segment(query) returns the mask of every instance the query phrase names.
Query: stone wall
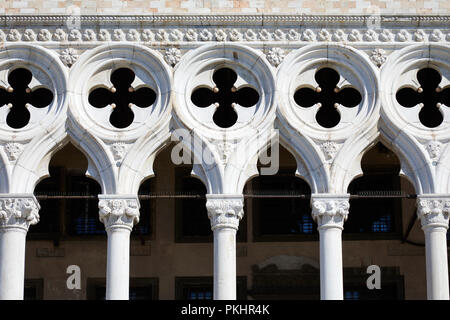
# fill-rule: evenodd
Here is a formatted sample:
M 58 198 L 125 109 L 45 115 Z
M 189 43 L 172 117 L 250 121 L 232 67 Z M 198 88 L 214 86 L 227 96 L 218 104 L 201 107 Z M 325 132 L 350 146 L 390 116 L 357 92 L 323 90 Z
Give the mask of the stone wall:
M 135 1 L 113 0 L 66 1 L 61 0 L 8 0 L 0 2 L 0 14 L 6 14 L 10 15 L 21 14 L 62 14 L 75 15 L 82 14 L 86 15 L 97 14 L 215 14 L 338 14 L 422 14 L 450 14 L 450 2 L 445 0 L 348 0 L 344 1 L 334 0 L 329 1 L 321 0 L 199 0 L 139 0 Z

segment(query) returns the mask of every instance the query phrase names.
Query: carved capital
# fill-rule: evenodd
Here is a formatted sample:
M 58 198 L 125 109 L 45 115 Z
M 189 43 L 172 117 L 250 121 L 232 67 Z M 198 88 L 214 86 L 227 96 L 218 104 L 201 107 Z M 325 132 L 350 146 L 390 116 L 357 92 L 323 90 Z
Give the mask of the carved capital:
M 239 225 L 239 221 L 242 219 L 244 214 L 243 209 L 243 195 L 234 196 L 236 195 L 207 195 L 207 201 L 206 205 L 208 212 L 208 216 L 210 220 L 211 224 L 211 229 L 214 230 L 218 228 L 231 228 L 237 230 Z
M 450 209 L 450 195 L 419 195 L 417 201 L 417 214 L 419 219 L 421 220 L 422 228 L 423 229 L 430 227 L 441 227 L 448 228 Z
M 105 225 L 106 230 L 114 228 L 125 228 L 131 231 L 134 225 L 138 223 L 140 214 L 139 209 L 140 207 L 139 202 L 136 196 L 110 195 L 99 195 L 99 218 Z
M 33 195 L 18 195 L 7 194 L 3 195 L 0 195 L 0 229 L 13 228 L 18 228 L 27 231 L 30 225 L 33 225 L 39 222 L 39 214 L 38 214 L 40 207 L 36 199 Z
M 319 229 L 326 228 L 336 228 L 343 229 L 343 224 L 347 219 L 350 205 L 349 204 L 349 195 L 331 195 L 312 195 L 311 200 L 312 211 L 312 215 L 313 219 L 317 222 Z

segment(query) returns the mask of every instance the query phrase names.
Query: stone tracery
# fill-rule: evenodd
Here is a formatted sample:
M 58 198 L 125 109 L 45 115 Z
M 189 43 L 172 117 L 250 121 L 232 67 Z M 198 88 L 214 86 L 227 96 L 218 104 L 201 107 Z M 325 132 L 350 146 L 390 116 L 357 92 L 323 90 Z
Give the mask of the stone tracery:
M 382 37 L 375 31 L 353 30 L 349 33 L 343 30 L 308 30 L 302 31 L 294 29 L 254 29 L 243 33 L 235 29 L 205 27 L 199 34 L 194 29 L 186 32 L 175 29 L 145 30 L 141 34 L 135 30 L 110 30 L 106 27 L 98 32 L 88 29 L 83 34 L 76 32 L 67 33 L 62 29 L 26 33 L 28 42 L 39 40 L 43 46 L 46 42 L 71 40 L 71 46 L 80 41 L 113 41 L 100 49 L 95 48 L 80 54 L 77 60 L 70 60 L 73 67 L 70 75 L 71 89 L 63 92 L 55 92 L 55 97 L 71 97 L 71 112 L 62 112 L 70 130 L 61 129 L 56 133 L 49 129 L 48 136 L 53 144 L 40 156 L 44 158 L 69 138 L 80 142 L 80 147 L 90 155 L 89 174 L 102 181 L 103 193 L 133 193 L 142 180 L 152 174 L 151 163 L 135 160 L 142 158 L 151 159 L 161 146 L 167 143 L 170 131 L 180 128 L 201 131 L 205 142 L 222 146 L 222 152 L 201 176 L 210 192 L 220 196 L 210 201 L 209 210 L 219 217 L 225 213 L 210 205 L 224 194 L 236 195 L 239 191 L 234 187 L 252 175 L 251 157 L 265 147 L 249 145 L 253 150 L 243 167 L 228 165 L 242 154 L 235 154 L 235 145 L 246 130 L 259 134 L 276 127 L 283 131 L 284 142 L 297 152 L 300 173 L 306 176 L 316 194 L 341 192 L 352 178 L 360 173 L 354 164 L 365 148 L 381 135 L 396 146 L 408 139 L 410 148 L 396 148 L 401 155 L 403 172 L 420 180 L 417 192 L 449 192 L 450 184 L 444 182 L 450 174 L 438 159 L 448 159 L 448 121 L 440 121 L 443 129 L 433 136 L 427 128 L 421 128 L 426 134 L 422 137 L 418 132 L 397 134 L 405 124 L 389 111 L 393 104 L 388 102 L 382 107 L 380 120 L 379 95 L 390 95 L 412 79 L 412 75 L 389 74 L 399 57 L 395 55 L 386 57 L 382 51 L 377 51 L 372 61 L 382 68 L 381 76 L 361 48 L 355 48 L 359 42 L 386 43 L 386 51 L 392 51 L 389 42 L 399 41 L 407 46 L 414 42 L 426 42 L 413 49 L 422 52 L 428 52 L 427 37 L 435 42 L 444 41 L 437 29 L 430 35 L 430 30 L 416 32 L 391 30 Z M 254 99 L 255 113 L 238 110 L 235 118 L 244 115 L 235 127 L 236 119 L 219 128 L 208 125 L 204 119 L 190 109 L 191 89 L 201 90 L 199 95 L 209 96 L 208 105 L 215 101 L 210 97 L 214 92 L 213 83 L 208 83 L 212 90 L 201 87 L 190 88 L 186 83 L 205 70 L 230 70 L 235 68 L 241 82 L 236 88 L 227 84 L 223 88 L 232 92 L 226 99 L 239 98 L 239 93 L 250 96 L 250 88 L 257 93 L 259 99 Z M 290 86 L 290 79 L 301 80 L 306 73 L 312 80 L 324 64 L 336 69 L 343 76 L 329 86 L 316 82 L 333 96 L 334 101 L 352 109 L 352 114 L 334 125 L 315 126 L 288 108 L 292 101 L 286 99 L 295 95 Z M 131 85 L 133 80 L 120 85 L 112 81 L 117 94 L 125 88 L 126 103 L 113 102 L 114 92 L 105 88 L 101 89 L 91 86 L 96 80 L 84 75 L 94 76 L 117 67 L 132 69 L 134 73 L 149 81 L 154 92 L 141 99 L 135 97 L 141 89 Z M 100 121 L 98 115 L 89 118 L 80 110 L 88 104 L 85 83 L 97 94 L 107 96 L 108 104 L 117 103 L 112 113 L 128 117 L 127 125 L 111 127 Z M 218 41 L 223 44 L 193 44 L 196 56 L 180 45 L 183 55 L 176 53 L 175 60 L 169 59 L 169 64 L 174 65 L 174 82 L 172 83 L 172 71 L 163 61 L 159 54 L 141 46 L 138 41 L 155 41 L 177 42 L 190 41 Z M 293 49 L 284 61 L 284 54 L 270 60 L 282 70 L 276 77 L 279 82 L 276 86 L 272 67 L 260 47 L 232 45 L 228 42 L 252 41 L 258 46 L 260 41 L 277 41 L 283 49 Z M 3 152 L 12 163 L 21 160 L 22 151 L 30 155 L 25 142 L 2 137 Z M 339 214 L 339 224 L 345 220 L 347 204 L 337 211 L 333 197 L 328 208 L 323 204 L 313 204 L 317 219 L 322 220 Z M 448 81 L 446 46 L 442 44 L 432 48 L 441 48 L 429 56 L 429 63 L 442 59 L 437 69 L 443 69 L 444 88 Z M 128 103 L 139 105 L 143 100 L 152 112 L 131 118 Z M 21 163 L 36 175 L 44 176 L 45 170 L 25 158 Z M 282 44 L 286 40 L 312 42 L 308 50 Z M 316 41 L 342 41 L 348 38 L 355 46 L 313 43 Z M 235 228 L 242 212 L 238 201 L 236 212 L 232 213 L 232 224 Z M 8 32 L 7 41 L 19 42 L 20 30 Z M 395 84 L 388 90 L 380 89 L 379 82 L 395 79 Z M 346 104 L 338 94 L 350 92 L 354 100 Z M 102 213 L 105 219 L 109 213 L 106 204 L 102 203 Z M 437 93 L 448 100 L 448 88 Z M 429 169 L 428 157 L 434 161 L 436 169 Z M 136 214 L 137 202 L 132 202 L 129 209 Z M 205 62 L 220 60 L 212 67 Z M 41 122 L 42 128 L 50 128 L 49 123 Z M 168 98 L 172 93 L 177 97 L 174 102 Z M 303 69 L 303 63 L 316 60 Z M 420 169 L 411 165 L 414 158 Z M 218 82 L 214 81 L 220 93 L 222 89 Z M 301 95 L 309 91 L 303 89 L 297 91 Z M 134 41 L 133 46 L 120 41 Z M 120 128 L 127 130 L 125 135 L 120 134 Z

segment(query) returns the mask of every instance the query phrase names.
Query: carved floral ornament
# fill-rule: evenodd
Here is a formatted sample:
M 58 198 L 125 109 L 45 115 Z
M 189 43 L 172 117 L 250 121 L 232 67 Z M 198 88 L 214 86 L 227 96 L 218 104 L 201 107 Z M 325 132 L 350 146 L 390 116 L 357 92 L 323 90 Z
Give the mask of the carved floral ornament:
M 16 227 L 28 230 L 29 226 L 35 224 L 39 222 L 39 216 L 38 212 L 40 208 L 37 203 L 35 199 L 31 197 L 26 197 L 22 198 L 0 198 L 0 227 Z
M 209 27 L 201 29 L 187 28 L 123 28 L 104 28 L 88 27 L 84 29 L 46 28 L 4 29 L 0 31 L 0 40 L 10 42 L 26 41 L 31 42 L 73 42 L 113 41 L 148 42 L 156 41 L 177 43 L 184 42 L 207 41 L 222 41 L 238 42 L 269 41 L 273 42 L 290 41 L 310 42 L 314 41 L 323 42 L 373 42 L 384 43 L 395 42 L 399 43 L 410 42 L 446 42 L 450 41 L 448 30 L 442 29 L 373 29 L 357 28 L 353 29 L 331 28 L 279 28 L 270 26 L 263 28 L 256 28 L 241 29 L 230 27 Z
M 219 228 L 230 228 L 238 230 L 239 222 L 242 219 L 244 214 L 243 209 L 243 199 L 228 199 L 226 198 L 222 199 L 208 199 L 206 205 L 208 212 L 208 216 L 211 222 L 212 230 Z
M 318 223 L 319 229 L 322 228 L 336 227 L 342 229 L 344 223 L 347 219 L 350 205 L 348 199 L 322 199 L 318 200 L 312 199 L 312 213 L 313 219 Z
M 435 197 L 428 199 L 424 198 L 417 199 L 417 211 L 418 217 L 421 221 L 422 227 L 436 226 L 440 226 L 448 228 L 448 224 L 450 212 L 450 199 L 446 198 L 440 198 Z
M 101 199 L 98 204 L 99 210 L 99 217 L 100 221 L 104 223 L 107 230 L 110 228 L 126 228 L 131 230 L 133 226 L 139 222 L 139 205 L 136 199 L 122 199 L 115 198 L 111 199 Z

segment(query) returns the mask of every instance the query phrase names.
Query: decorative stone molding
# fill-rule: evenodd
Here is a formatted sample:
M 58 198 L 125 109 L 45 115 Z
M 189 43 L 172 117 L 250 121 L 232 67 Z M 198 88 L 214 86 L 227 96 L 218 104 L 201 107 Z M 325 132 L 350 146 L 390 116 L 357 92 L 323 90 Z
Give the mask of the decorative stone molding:
M 163 120 L 169 116 L 170 110 L 169 104 L 171 85 L 171 72 L 169 68 L 164 62 L 160 54 L 141 45 L 133 44 L 118 44 L 112 43 L 108 45 L 103 45 L 81 55 L 76 63 L 72 68 L 70 75 L 70 91 L 74 93 L 71 97 L 71 110 L 70 114 L 79 126 L 102 139 L 110 141 L 117 141 L 118 136 L 122 136 L 124 142 L 133 141 L 145 134 L 150 128 L 153 132 Z M 132 70 L 135 76 L 132 84 L 132 88 L 147 87 L 156 92 L 156 99 L 150 108 L 142 108 L 131 105 L 134 116 L 133 122 L 125 128 L 116 128 L 110 122 L 110 115 L 114 106 L 110 105 L 103 108 L 97 108 L 91 105 L 87 98 L 91 90 L 96 87 L 111 88 L 111 73 L 120 67 Z
M 23 151 L 24 147 L 22 144 L 14 142 L 9 142 L 4 145 L 4 148 L 9 160 L 12 161 L 16 161 L 19 157 Z
M 432 194 L 434 195 L 419 195 L 417 199 L 417 215 L 421 222 L 422 226 L 424 230 L 429 227 L 443 227 L 447 229 L 448 227 L 450 211 L 450 195 L 446 194 L 447 195 Z
M 430 159 L 434 160 L 438 160 L 440 156 L 442 147 L 442 143 L 441 143 L 437 141 L 428 141 L 426 144 L 426 149 L 430 157 Z
M 373 63 L 377 66 L 380 67 L 386 60 L 387 59 L 386 52 L 384 49 L 378 48 L 372 51 L 370 58 Z
M 27 108 L 30 116 L 27 124 L 19 130 L 15 130 L 5 123 L 10 108 L 4 107 L 0 107 L 0 120 L 2 124 L 0 127 L 0 139 L 6 142 L 14 140 L 19 143 L 50 132 L 63 123 L 66 116 L 67 104 L 67 80 L 68 76 L 66 68 L 54 51 L 35 45 L 29 44 L 29 42 L 21 42 L 23 43 L 4 44 L 0 53 L 0 59 L 1 63 L 0 72 L 0 82 L 2 88 L 9 86 L 8 77 L 10 71 L 20 66 L 29 71 L 32 76 L 28 84 L 31 90 L 34 90 L 42 87 L 51 91 L 53 98 L 50 103 L 42 108 L 37 108 L 33 106 Z
M 395 34 L 389 29 L 374 30 L 361 27 L 359 29 L 345 30 L 341 28 L 320 28 L 314 29 L 290 28 L 283 29 L 267 26 L 260 29 L 247 29 L 242 33 L 235 28 L 219 28 L 210 26 L 204 29 L 198 33 L 192 28 L 182 30 L 170 27 L 154 29 L 145 29 L 141 31 L 136 29 L 100 28 L 97 33 L 93 28 L 66 30 L 61 28 L 57 29 L 52 33 L 49 29 L 27 29 L 22 33 L 17 29 L 6 29 L 0 30 L 6 42 L 17 42 L 21 40 L 29 42 L 45 43 L 50 41 L 64 43 L 68 40 L 73 43 L 82 43 L 87 44 L 96 42 L 117 41 L 146 42 L 155 41 L 178 44 L 186 44 L 200 40 L 205 41 L 256 42 L 254 41 L 277 43 L 285 41 L 296 42 L 344 42 L 347 38 L 349 42 L 376 43 L 387 45 L 423 42 L 449 42 L 449 38 L 443 36 L 449 31 L 445 29 L 424 30 L 420 29 L 406 29 L 394 30 Z
M 350 205 L 349 204 L 349 195 L 318 194 L 313 194 L 311 197 L 312 215 L 313 219 L 317 222 L 319 229 L 328 228 L 336 228 L 343 229 L 343 224 L 347 219 Z
M 181 51 L 177 48 L 168 48 L 170 49 L 166 49 L 164 56 L 165 61 L 170 65 L 173 67 L 174 66 L 181 60 Z
M 140 208 L 139 201 L 136 196 L 114 195 L 99 195 L 99 220 L 105 224 L 105 230 L 117 228 L 125 228 L 131 231 L 134 225 L 138 223 L 140 214 L 139 209 Z
M 62 51 L 60 57 L 64 64 L 70 68 L 77 60 L 79 57 L 76 50 L 72 48 L 67 48 Z
M 243 209 L 243 195 L 207 195 L 207 201 L 206 205 L 208 213 L 208 216 L 211 222 L 211 229 L 213 230 L 223 228 L 231 228 L 237 230 L 239 225 L 239 221 L 242 219 L 244 214 Z
M 276 48 L 271 48 L 268 52 L 266 56 L 268 61 L 274 66 L 277 67 L 283 60 L 285 56 L 286 55 L 284 50 L 278 47 L 274 47 Z
M 361 27 L 359 29 L 345 30 L 341 28 L 322 28 L 312 29 L 292 28 L 280 29 L 269 25 L 259 29 L 249 28 L 242 33 L 235 28 L 220 28 L 209 26 L 198 33 L 193 28 L 181 29 L 171 27 L 140 30 L 136 29 L 100 28 L 97 33 L 93 28 L 66 30 L 61 28 L 57 29 L 52 33 L 49 29 L 27 29 L 22 33 L 17 29 L 7 29 L 1 30 L 7 42 L 17 42 L 21 40 L 32 42 L 47 42 L 51 41 L 64 43 L 68 40 L 73 43 L 92 43 L 98 41 L 121 41 L 144 42 L 155 41 L 180 44 L 198 41 L 215 41 L 222 42 L 226 41 L 235 42 L 270 42 L 274 43 L 283 41 L 298 42 L 344 42 L 346 39 L 351 42 L 376 43 L 381 43 L 385 45 L 424 42 L 449 42 L 448 37 L 443 36 L 449 31 L 445 29 L 424 30 L 420 29 L 404 29 L 394 30 L 395 34 L 389 29 L 374 30 Z
M 426 194 L 448 192 L 450 177 L 450 171 L 444 162 L 448 162 L 444 146 L 450 140 L 450 107 L 443 105 L 437 104 L 438 110 L 442 116 L 442 123 L 432 128 L 423 124 L 419 116 L 423 105 L 422 100 L 414 106 L 408 107 L 403 106 L 397 99 L 397 93 L 401 90 L 406 90 L 410 88 L 419 92 L 421 85 L 417 77 L 419 71 L 428 68 L 434 69 L 441 79 L 436 88 L 447 88 L 450 77 L 450 68 L 448 62 L 450 58 L 450 52 L 447 45 L 432 43 L 413 45 L 392 52 L 381 69 L 381 86 L 380 95 L 383 107 L 381 111 L 382 125 L 380 131 L 383 137 L 391 143 L 394 149 L 403 160 L 402 165 L 402 171 L 413 181 L 416 192 Z
M 326 160 L 331 162 L 332 161 L 339 150 L 339 144 L 333 141 L 326 141 L 321 144 L 320 145 L 321 148 L 325 156 L 325 158 Z
M 38 213 L 40 206 L 36 199 L 33 195 L 7 194 L 2 194 L 0 197 L 0 229 L 11 228 L 19 228 L 28 231 L 29 226 L 39 223 L 39 215 Z

